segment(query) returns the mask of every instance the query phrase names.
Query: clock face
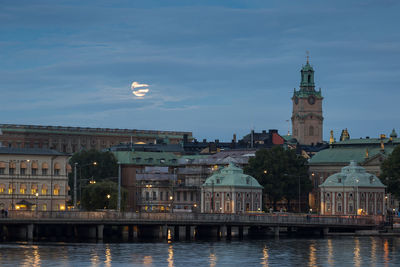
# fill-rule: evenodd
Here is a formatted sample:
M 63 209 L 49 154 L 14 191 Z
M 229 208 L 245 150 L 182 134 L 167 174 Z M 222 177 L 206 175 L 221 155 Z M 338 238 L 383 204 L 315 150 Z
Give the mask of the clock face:
M 296 97 L 294 98 L 294 102 L 297 106 L 299 99 L 298 101 L 298 97 Z
M 315 97 L 313 96 L 309 96 L 308 99 L 308 103 L 311 105 L 315 104 Z

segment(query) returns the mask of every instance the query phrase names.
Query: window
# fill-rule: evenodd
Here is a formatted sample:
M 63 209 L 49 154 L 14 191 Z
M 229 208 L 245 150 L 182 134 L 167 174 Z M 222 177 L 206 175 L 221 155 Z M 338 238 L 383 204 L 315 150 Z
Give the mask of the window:
M 42 206 L 42 210 L 45 211 L 47 211 L 47 204 L 43 204 Z
M 147 192 L 146 191 L 145 196 L 146 201 L 148 201 L 150 198 L 150 194 L 151 193 Z
M 26 173 L 26 169 L 25 168 L 21 168 L 20 170 L 20 174 L 23 175 L 27 174 Z
M 0 175 L 3 175 L 5 172 L 5 168 L 0 168 Z
M 5 185 L 4 184 L 0 184 L 0 192 L 2 195 L 5 191 Z
M 314 128 L 315 127 L 311 126 L 309 128 L 309 136 L 313 136 L 314 134 Z
M 217 184 L 220 184 L 220 179 L 217 178 L 216 181 Z
M 163 200 L 163 192 L 160 192 L 160 200 Z
M 9 194 L 13 194 L 13 192 L 15 188 L 15 186 L 10 184 L 9 186 L 8 193 Z
M 48 171 L 48 169 L 42 169 L 42 175 L 47 175 Z
M 54 175 L 59 176 L 60 174 L 60 170 L 59 169 L 55 169 L 54 171 Z
M 153 192 L 153 200 L 156 200 L 157 199 L 156 194 L 156 192 Z
M 175 193 L 177 194 L 177 200 L 180 201 L 180 192 Z
M 183 192 L 183 197 L 184 201 L 187 201 L 187 192 L 185 192 L 187 191 Z
M 37 169 L 32 169 L 32 175 L 37 175 Z
M 228 201 L 226 204 L 226 211 L 230 211 L 230 204 Z
M 342 212 L 342 203 L 338 203 L 337 206 L 337 210 L 338 212 Z
M 14 175 L 15 173 L 15 168 L 9 168 L 9 173 L 10 175 Z
M 54 187 L 53 194 L 57 196 L 58 195 L 59 195 L 60 188 L 59 185 L 55 184 L 57 185 L 54 185 Z
M 21 184 L 20 187 L 20 194 L 25 194 L 26 192 L 26 185 L 25 184 Z
M 45 185 L 43 185 L 41 190 L 41 194 L 43 195 L 47 195 L 47 186 Z
M 194 193 L 192 192 L 190 192 L 190 200 L 193 201 L 194 201 Z

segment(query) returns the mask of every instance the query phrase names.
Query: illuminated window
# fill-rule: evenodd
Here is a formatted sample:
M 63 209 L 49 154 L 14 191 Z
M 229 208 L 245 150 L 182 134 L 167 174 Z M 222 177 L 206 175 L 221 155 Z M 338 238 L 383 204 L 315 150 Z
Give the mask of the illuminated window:
M 25 194 L 26 193 L 26 189 L 24 188 L 20 188 L 20 194 Z
M 60 188 L 59 185 L 55 184 L 57 185 L 54 185 L 54 187 L 53 194 L 57 196 L 58 195 L 59 195 Z
M 47 211 L 47 204 L 43 204 L 42 206 L 42 210 L 45 211 Z
M 16 186 L 12 186 L 11 184 L 9 185 L 8 194 L 13 194 L 13 187 L 14 187 Z
M 43 195 L 47 195 L 47 186 L 45 185 L 43 185 L 41 190 L 41 194 Z
M 0 192 L 2 195 L 5 191 L 5 185 L 4 184 L 0 184 Z

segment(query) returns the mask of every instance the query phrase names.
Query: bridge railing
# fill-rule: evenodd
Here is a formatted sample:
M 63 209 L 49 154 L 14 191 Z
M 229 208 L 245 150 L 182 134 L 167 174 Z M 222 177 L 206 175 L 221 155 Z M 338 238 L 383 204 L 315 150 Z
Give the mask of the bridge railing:
M 258 224 L 288 224 L 335 225 L 377 225 L 383 220 L 383 216 L 323 216 L 304 214 L 281 214 L 277 213 L 273 214 L 228 214 L 206 213 L 143 213 L 127 212 L 105 211 L 86 212 L 76 211 L 10 211 L 7 220 L 18 219 L 25 220 L 52 220 L 50 219 L 58 220 L 91 221 L 105 220 L 110 221 L 114 220 L 119 221 L 131 220 L 135 221 L 152 222 L 172 222 L 177 223 L 182 222 L 186 223 L 195 222 L 225 223 Z

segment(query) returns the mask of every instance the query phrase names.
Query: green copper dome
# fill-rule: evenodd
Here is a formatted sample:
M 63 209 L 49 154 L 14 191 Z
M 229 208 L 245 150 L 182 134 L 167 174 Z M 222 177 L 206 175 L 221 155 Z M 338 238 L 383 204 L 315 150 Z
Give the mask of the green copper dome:
M 386 187 L 381 182 L 378 177 L 372 174 L 366 172 L 365 168 L 361 167 L 362 166 L 357 166 L 356 162 L 352 160 L 349 166 L 343 167 L 340 173 L 333 174 L 326 179 L 324 183 L 318 187 Z
M 233 163 L 229 163 L 229 166 L 218 171 L 208 178 L 206 180 L 203 186 L 212 186 L 216 187 L 221 186 L 234 186 L 238 187 L 259 188 L 263 188 L 256 179 L 251 176 L 244 174 L 242 169 L 236 167 Z

